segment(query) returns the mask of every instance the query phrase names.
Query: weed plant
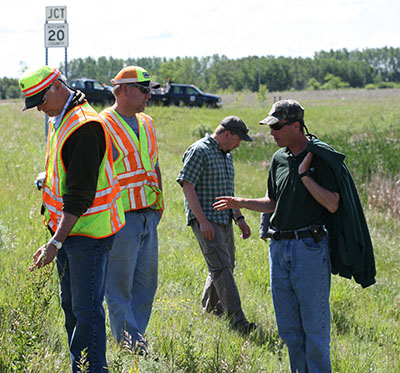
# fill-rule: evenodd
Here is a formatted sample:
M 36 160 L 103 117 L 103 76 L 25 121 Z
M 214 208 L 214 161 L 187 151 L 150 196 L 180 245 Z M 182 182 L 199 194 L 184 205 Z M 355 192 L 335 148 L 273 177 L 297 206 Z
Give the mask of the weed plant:
M 257 333 L 245 338 L 230 330 L 226 320 L 201 312 L 200 301 L 207 270 L 197 242 L 185 222 L 182 191 L 175 179 L 181 167 L 181 157 L 187 147 L 208 131 L 212 131 L 224 116 L 239 115 L 250 128 L 250 134 L 255 140 L 251 143 L 244 143 L 234 152 L 237 195 L 260 197 L 265 195 L 269 160 L 277 149 L 266 127 L 258 125 L 258 121 L 266 116 L 272 103 L 245 105 L 249 98 L 243 93 L 222 109 L 150 107 L 146 111 L 156 122 L 166 208 L 159 229 L 159 285 L 149 326 L 145 336 L 149 343 L 147 356 L 139 356 L 133 351 L 115 343 L 107 322 L 108 360 L 110 372 L 258 372 L 289 372 L 288 351 L 277 334 L 270 290 L 268 255 L 268 244 L 258 238 L 259 213 L 243 210 L 253 234 L 248 240 L 240 240 L 239 231 L 235 230 L 237 251 L 235 274 L 244 310 L 249 319 L 261 325 L 263 333 Z M 344 99 L 321 97 L 296 97 L 306 109 L 306 122 L 311 132 L 343 153 L 359 188 L 374 245 L 378 283 L 364 290 L 353 281 L 333 276 L 331 296 L 332 344 L 332 364 L 334 372 L 400 372 L 400 265 L 399 176 L 400 110 L 395 97 L 355 96 Z M 48 239 L 48 234 L 42 226 L 39 212 L 41 195 L 33 185 L 34 178 L 44 168 L 44 118 L 35 109 L 21 113 L 22 102 L 2 102 L 0 106 L 0 168 L 1 176 L 0 219 L 0 372 L 65 372 L 70 370 L 63 316 L 58 297 L 58 279 L 53 265 L 31 274 L 28 270 L 34 251 Z M 86 362 L 82 361 L 82 370 L 88 369 Z

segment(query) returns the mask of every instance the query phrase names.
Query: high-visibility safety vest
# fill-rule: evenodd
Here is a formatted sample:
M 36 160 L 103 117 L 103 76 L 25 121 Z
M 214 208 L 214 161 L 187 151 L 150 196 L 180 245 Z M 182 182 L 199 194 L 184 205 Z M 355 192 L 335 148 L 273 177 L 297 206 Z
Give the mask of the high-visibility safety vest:
M 114 162 L 121 191 L 121 196 L 125 211 L 136 210 L 152 206 L 157 210 L 163 209 L 162 194 L 158 178 L 155 168 L 158 158 L 158 151 L 154 125 L 151 117 L 143 113 L 136 114 L 138 124 L 139 140 L 133 130 L 119 114 L 114 110 L 108 108 L 102 111 L 100 115 L 104 120 L 113 142 L 119 153 L 118 157 Z
M 45 218 L 44 224 L 49 226 L 55 233 L 61 218 L 63 209 L 63 196 L 66 192 L 66 173 L 62 158 L 62 152 L 63 146 L 70 135 L 84 124 L 93 121 L 98 122 L 102 125 L 106 141 L 106 151 L 99 168 L 99 173 L 96 193 L 93 203 L 84 214 L 80 216 L 69 235 L 80 235 L 100 239 L 116 233 L 125 225 L 125 219 L 118 181 L 113 166 L 111 140 L 105 127 L 104 123 L 97 113 L 86 102 L 71 109 L 64 117 L 59 127 L 55 131 L 51 121 L 47 145 L 46 168 L 46 177 L 43 192 L 43 204 L 45 208 L 44 214 Z

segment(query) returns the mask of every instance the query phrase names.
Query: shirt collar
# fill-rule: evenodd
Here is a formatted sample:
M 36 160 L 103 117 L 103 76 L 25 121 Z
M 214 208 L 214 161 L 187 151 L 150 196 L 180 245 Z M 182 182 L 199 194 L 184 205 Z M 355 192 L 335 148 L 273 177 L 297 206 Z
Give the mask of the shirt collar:
M 208 133 L 206 133 L 205 136 L 208 141 L 213 145 L 218 147 L 219 145 L 219 143 Z
M 54 125 L 53 124 L 54 130 L 57 130 L 64 116 L 65 112 L 69 106 L 75 94 L 75 92 L 71 92 L 71 93 L 66 103 L 63 108 L 62 112 L 57 116 L 53 117 L 51 120 L 53 121 Z
M 294 155 L 288 147 L 285 147 L 285 151 L 289 157 L 296 158 L 300 158 L 307 153 L 307 149 L 305 149 L 296 156 Z
M 207 132 L 205 136 L 206 138 L 212 146 L 220 151 L 224 154 L 228 154 L 225 152 L 221 149 L 220 150 L 220 146 L 217 140 L 216 140 L 208 133 Z

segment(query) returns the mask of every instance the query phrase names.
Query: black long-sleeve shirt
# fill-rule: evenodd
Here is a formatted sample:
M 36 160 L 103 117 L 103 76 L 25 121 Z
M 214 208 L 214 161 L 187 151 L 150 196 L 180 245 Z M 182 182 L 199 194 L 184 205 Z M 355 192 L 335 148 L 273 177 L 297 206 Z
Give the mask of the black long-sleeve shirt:
M 100 123 L 92 121 L 86 123 L 71 134 L 64 144 L 62 151 L 62 158 L 66 171 L 66 188 L 67 192 L 63 196 L 63 211 L 79 217 L 93 204 L 97 188 L 97 183 L 100 165 L 104 156 L 106 148 L 104 131 Z M 66 111 L 67 113 L 74 107 L 84 102 L 85 98 L 84 94 L 78 90 Z

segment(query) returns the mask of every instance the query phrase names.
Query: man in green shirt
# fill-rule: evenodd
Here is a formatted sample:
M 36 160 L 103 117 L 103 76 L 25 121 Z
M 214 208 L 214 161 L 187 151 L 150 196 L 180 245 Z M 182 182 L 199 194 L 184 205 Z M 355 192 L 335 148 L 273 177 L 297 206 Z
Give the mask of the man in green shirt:
M 335 213 L 339 206 L 340 195 L 334 174 L 326 162 L 306 150 L 310 139 L 304 134 L 304 110 L 300 104 L 293 100 L 281 100 L 274 104 L 268 116 L 259 123 L 269 125 L 273 137 L 280 149 L 273 155 L 268 180 L 268 193 L 264 198 L 254 199 L 225 196 L 219 197 L 213 207 L 217 210 L 246 208 L 257 211 L 272 213 L 268 236 L 271 240 L 270 248 L 271 286 L 278 331 L 288 347 L 292 372 L 331 372 L 330 353 L 330 314 L 329 301 L 331 268 L 327 233 L 324 226 L 330 214 Z

